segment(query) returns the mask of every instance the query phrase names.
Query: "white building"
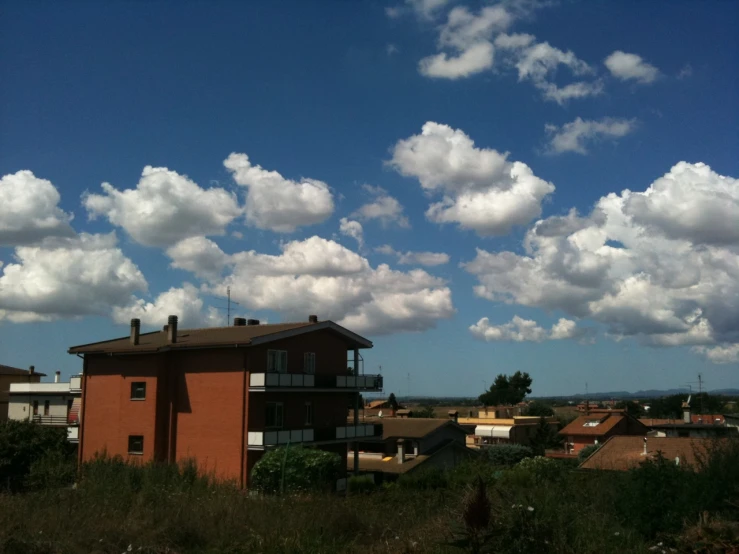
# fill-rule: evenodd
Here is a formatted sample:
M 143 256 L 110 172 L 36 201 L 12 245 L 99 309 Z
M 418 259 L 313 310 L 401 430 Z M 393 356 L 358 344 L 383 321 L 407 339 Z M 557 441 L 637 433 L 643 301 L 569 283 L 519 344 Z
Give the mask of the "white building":
M 81 401 L 81 375 L 72 376 L 69 382 L 63 383 L 59 381 L 59 372 L 56 372 L 55 383 L 11 383 L 9 391 L 8 419 L 21 421 L 26 420 L 35 422 L 39 424 L 67 428 L 67 435 L 70 442 L 77 442 L 79 437 L 79 416 Z

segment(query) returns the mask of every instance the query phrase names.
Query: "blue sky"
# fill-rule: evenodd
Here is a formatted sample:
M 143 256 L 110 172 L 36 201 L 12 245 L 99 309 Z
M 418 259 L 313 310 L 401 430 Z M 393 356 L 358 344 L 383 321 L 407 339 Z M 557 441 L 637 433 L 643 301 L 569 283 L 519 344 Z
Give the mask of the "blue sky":
M 223 325 L 226 286 L 240 303 L 235 314 L 276 322 L 319 314 L 372 337 L 376 347 L 365 353 L 365 371 L 382 370 L 389 391 L 418 395 L 477 395 L 499 372 L 529 371 L 539 395 L 589 391 L 669 388 L 695 381 L 700 371 L 709 388 L 739 387 L 739 149 L 737 4 L 730 2 L 472 2 L 433 0 L 385 2 L 105 2 L 4 2 L 0 6 L 0 283 L 0 363 L 72 374 L 82 361 L 65 353 L 69 346 L 126 334 L 131 316 L 153 329 L 177 312 L 185 325 Z

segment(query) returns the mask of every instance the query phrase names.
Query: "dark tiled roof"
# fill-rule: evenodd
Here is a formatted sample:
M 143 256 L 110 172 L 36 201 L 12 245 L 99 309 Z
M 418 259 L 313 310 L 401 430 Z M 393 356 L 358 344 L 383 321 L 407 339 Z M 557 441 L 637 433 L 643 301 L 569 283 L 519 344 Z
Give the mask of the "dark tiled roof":
M 605 441 L 601 447 L 579 466 L 582 469 L 618 470 L 623 471 L 636 467 L 647 459 L 655 459 L 659 451 L 668 460 L 674 461 L 676 457 L 680 457 L 680 463 L 692 465 L 696 463 L 696 452 L 704 452 L 716 439 L 684 438 L 648 438 L 647 443 L 647 456 L 644 455 L 644 438 L 639 436 L 614 436 Z
M 162 331 L 140 334 L 138 345 L 131 345 L 129 336 L 106 341 L 71 347 L 68 353 L 122 353 L 153 352 L 164 349 L 210 347 L 240 345 L 249 345 L 255 339 L 312 326 L 317 330 L 330 329 L 351 335 L 367 343 L 371 346 L 370 342 L 329 321 L 317 322 L 319 323 L 301 322 L 223 327 L 213 328 L 185 329 L 178 329 L 176 343 L 168 343 L 168 331 Z
M 396 455 L 386 461 L 382 459 L 369 459 L 360 457 L 359 462 L 359 470 L 362 472 L 379 472 L 393 474 L 403 474 L 409 472 L 448 448 L 454 448 L 465 452 L 465 454 L 474 455 L 478 453 L 453 440 L 448 440 L 438 446 L 425 454 L 407 457 L 405 462 L 400 464 Z M 353 458 L 350 454 L 347 459 L 347 466 L 348 470 L 353 470 Z
M 411 439 L 421 439 L 447 425 L 454 426 L 467 435 L 466 430 L 449 419 L 421 418 L 377 418 L 375 422 L 382 423 L 383 427 L 383 440 L 387 440 L 404 438 Z
M 16 368 L 10 366 L 0 365 L 0 375 L 18 375 L 27 376 L 31 375 L 29 370 Z M 36 376 L 43 377 L 47 375 L 43 373 L 35 372 L 32 374 Z

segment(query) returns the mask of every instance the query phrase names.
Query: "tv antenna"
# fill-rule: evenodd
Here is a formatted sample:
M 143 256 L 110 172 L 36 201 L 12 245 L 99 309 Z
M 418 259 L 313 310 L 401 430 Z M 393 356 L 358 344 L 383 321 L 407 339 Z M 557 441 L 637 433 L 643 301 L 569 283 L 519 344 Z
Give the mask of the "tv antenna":
M 227 286 L 227 306 L 223 307 L 224 306 L 215 306 L 215 309 L 220 310 L 226 310 L 227 313 L 226 326 L 230 326 L 231 316 L 231 306 L 232 304 L 236 305 L 240 305 L 238 302 L 231 300 L 231 290 L 230 286 Z M 219 297 L 213 297 L 216 298 L 221 298 Z

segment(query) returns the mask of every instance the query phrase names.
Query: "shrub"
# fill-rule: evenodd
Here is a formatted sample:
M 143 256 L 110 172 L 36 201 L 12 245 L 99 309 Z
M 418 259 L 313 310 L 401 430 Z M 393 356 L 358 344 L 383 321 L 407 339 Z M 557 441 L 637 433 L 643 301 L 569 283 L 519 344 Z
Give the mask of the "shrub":
M 582 448 L 578 454 L 578 462 L 581 463 L 585 461 L 589 457 L 599 449 L 600 445 L 598 443 Z
M 253 468 L 250 481 L 252 488 L 265 492 L 289 492 L 327 490 L 333 490 L 336 481 L 343 472 L 341 457 L 337 454 L 317 449 L 298 447 L 281 447 L 276 449 L 266 452 Z
M 409 416 L 412 418 L 435 418 L 435 412 L 433 407 L 426 405 L 422 405 L 418 407 L 411 410 Z
M 524 459 L 533 456 L 533 450 L 528 446 L 513 444 L 503 444 L 499 445 L 493 445 L 486 447 L 482 450 L 488 461 L 493 464 L 499 466 L 512 466 L 520 462 Z
M 438 467 L 431 467 L 429 468 L 422 468 L 410 473 L 405 474 L 400 476 L 397 482 L 398 487 L 402 489 L 423 490 L 431 490 L 448 488 L 448 472 Z
M 369 475 L 363 475 L 359 476 L 350 476 L 347 483 L 347 491 L 351 494 L 365 494 L 375 490 L 375 485 L 373 477 Z

